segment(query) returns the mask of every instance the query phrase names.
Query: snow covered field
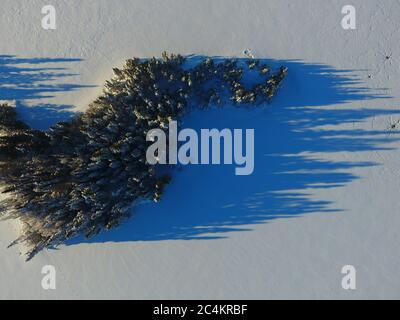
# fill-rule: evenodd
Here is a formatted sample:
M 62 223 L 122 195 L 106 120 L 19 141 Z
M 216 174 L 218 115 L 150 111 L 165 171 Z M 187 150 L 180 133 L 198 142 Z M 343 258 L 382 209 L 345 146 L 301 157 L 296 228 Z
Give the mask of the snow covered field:
M 160 56 L 163 51 L 212 56 L 243 56 L 243 50 L 248 49 L 258 58 L 268 59 L 274 65 L 286 65 L 290 70 L 283 87 L 271 105 L 257 110 L 225 109 L 194 113 L 186 118 L 184 126 L 194 128 L 255 128 L 255 170 L 253 175 L 237 177 L 230 166 L 190 166 L 176 172 L 161 202 L 139 205 L 133 218 L 119 228 L 90 240 L 76 239 L 56 250 L 44 251 L 26 264 L 19 247 L 6 248 L 18 235 L 18 224 L 11 221 L 0 222 L 0 298 L 39 298 L 206 299 L 284 299 L 307 298 L 337 299 L 376 298 L 400 298 L 400 205 L 399 201 L 400 179 L 400 122 L 400 0 L 299 0 L 164 0 L 64 0 L 2 0 L 0 25 L 0 100 L 16 100 L 17 107 L 29 125 L 43 129 L 84 109 L 101 92 L 103 84 L 112 74 L 112 67 L 121 66 L 126 58 Z M 57 30 L 44 30 L 41 25 L 42 7 L 50 3 L 56 8 Z M 344 30 L 341 25 L 342 7 L 351 4 L 356 8 L 357 30 Z M 343 290 L 341 268 L 350 264 L 356 268 L 356 290 Z M 57 290 L 44 290 L 41 284 L 45 264 L 56 268 Z

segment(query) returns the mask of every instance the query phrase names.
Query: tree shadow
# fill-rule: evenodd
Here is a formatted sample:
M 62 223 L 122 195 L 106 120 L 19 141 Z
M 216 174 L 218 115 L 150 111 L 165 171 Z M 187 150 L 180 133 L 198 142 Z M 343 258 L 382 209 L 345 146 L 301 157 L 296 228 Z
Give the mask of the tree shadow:
M 73 106 L 67 105 L 60 106 L 55 104 L 43 103 L 32 106 L 28 106 L 25 101 L 29 100 L 44 99 L 53 98 L 57 93 L 71 91 L 94 86 L 65 83 L 56 83 L 66 78 L 77 75 L 69 72 L 67 68 L 58 66 L 69 63 L 82 61 L 81 59 L 61 58 L 21 58 L 11 55 L 0 55 L 0 100 L 15 100 L 18 112 L 22 119 L 37 129 L 46 129 L 56 122 L 66 120 L 75 114 L 72 112 Z
M 271 65 L 286 65 L 290 70 L 282 88 L 271 105 L 254 108 L 239 108 L 228 106 L 221 109 L 216 108 L 206 111 L 195 111 L 185 117 L 183 126 L 195 129 L 206 128 L 255 128 L 255 172 L 249 176 L 234 176 L 234 166 L 193 165 L 179 168 L 173 172 L 173 178 L 160 203 L 141 203 L 134 207 L 134 217 L 116 229 L 103 233 L 89 240 L 79 237 L 69 240 L 67 244 L 138 241 L 214 239 L 227 237 L 229 232 L 250 231 L 252 225 L 264 223 L 276 218 L 293 218 L 312 213 L 335 214 L 347 208 L 337 208 L 329 200 L 313 198 L 310 189 L 332 189 L 341 187 L 359 178 L 351 172 L 358 168 L 377 166 L 374 162 L 326 161 L 322 155 L 339 152 L 358 152 L 391 150 L 386 144 L 398 139 L 396 134 L 389 135 L 382 129 L 361 130 L 355 125 L 376 116 L 394 115 L 396 111 L 348 107 L 346 103 L 385 98 L 362 86 L 352 70 L 336 70 L 330 66 L 304 63 L 300 61 L 268 61 Z M 339 128 L 344 123 L 347 129 Z M 28 90 L 27 95 L 34 93 Z

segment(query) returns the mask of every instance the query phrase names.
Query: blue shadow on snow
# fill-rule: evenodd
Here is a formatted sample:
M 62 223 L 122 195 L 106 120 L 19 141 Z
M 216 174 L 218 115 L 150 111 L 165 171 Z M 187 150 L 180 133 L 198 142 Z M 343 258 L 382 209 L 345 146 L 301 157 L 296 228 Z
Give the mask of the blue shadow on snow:
M 385 144 L 396 139 L 395 135 L 388 136 L 381 130 L 362 130 L 351 126 L 377 116 L 393 115 L 396 111 L 348 107 L 345 103 L 385 98 L 362 86 L 352 70 L 338 70 L 326 65 L 305 63 L 297 60 L 283 61 L 264 61 L 272 66 L 285 65 L 290 69 L 281 89 L 271 104 L 257 107 L 238 107 L 229 106 L 202 111 L 194 111 L 184 118 L 182 128 L 255 128 L 255 170 L 253 175 L 240 177 L 234 175 L 234 166 L 194 166 L 180 167 L 172 173 L 173 178 L 160 203 L 142 203 L 135 206 L 133 217 L 116 229 L 101 234 L 89 240 L 79 237 L 68 241 L 68 245 L 84 243 L 142 241 L 215 239 L 227 237 L 229 232 L 250 231 L 252 225 L 264 223 L 276 218 L 293 218 L 312 213 L 322 213 L 333 214 L 345 210 L 324 199 L 315 199 L 310 189 L 324 188 L 334 190 L 359 178 L 350 172 L 354 169 L 379 165 L 371 162 L 333 161 L 323 160 L 322 154 L 341 152 L 356 152 L 390 150 Z M 68 75 L 62 72 L 63 68 L 18 67 L 19 64 L 63 63 L 76 60 L 72 59 L 18 59 L 12 56 L 0 56 L 0 98 L 20 100 L 47 97 L 57 92 L 75 90 L 83 86 L 67 84 L 61 85 L 39 84 L 43 81 L 52 81 Z M 53 123 L 69 118 L 68 106 L 43 105 L 32 108 L 20 106 L 23 116 L 44 129 Z M 338 125 L 347 124 L 349 129 L 339 129 Z M 188 63 L 198 61 L 199 57 L 191 57 Z

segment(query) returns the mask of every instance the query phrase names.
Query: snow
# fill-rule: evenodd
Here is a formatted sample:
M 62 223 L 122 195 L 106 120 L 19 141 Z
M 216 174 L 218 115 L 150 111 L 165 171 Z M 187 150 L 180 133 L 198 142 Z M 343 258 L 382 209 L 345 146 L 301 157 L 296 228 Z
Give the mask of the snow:
M 269 59 L 273 65 L 283 64 L 289 67 L 289 74 L 281 91 L 270 106 L 255 110 L 227 109 L 193 113 L 185 119 L 184 126 L 192 128 L 255 128 L 255 173 L 247 177 L 235 177 L 230 166 L 192 166 L 176 171 L 161 203 L 143 203 L 135 209 L 135 217 L 119 228 L 91 240 L 76 239 L 56 250 L 46 250 L 26 264 L 20 247 L 5 248 L 18 236 L 17 222 L 0 222 L 0 298 L 54 298 L 190 299 L 194 298 L 227 299 L 287 299 L 302 298 L 367 299 L 400 298 L 399 213 L 399 131 L 387 128 L 399 119 L 400 91 L 399 1 L 351 0 L 357 11 L 357 30 L 343 30 L 341 9 L 349 1 L 275 0 L 230 1 L 226 0 L 122 0 L 50 1 L 57 13 L 57 30 L 43 30 L 41 26 L 41 9 L 48 1 L 3 0 L 0 39 L 0 100 L 15 100 L 23 118 L 35 127 L 43 129 L 77 111 L 83 111 L 100 92 L 113 67 L 119 66 L 129 57 L 160 56 L 163 51 L 214 56 L 244 56 L 243 51 L 248 48 L 256 57 Z M 44 265 L 53 265 L 57 272 L 57 290 L 43 290 L 41 269 Z M 342 267 L 349 264 L 357 269 L 357 289 L 348 291 L 342 288 Z

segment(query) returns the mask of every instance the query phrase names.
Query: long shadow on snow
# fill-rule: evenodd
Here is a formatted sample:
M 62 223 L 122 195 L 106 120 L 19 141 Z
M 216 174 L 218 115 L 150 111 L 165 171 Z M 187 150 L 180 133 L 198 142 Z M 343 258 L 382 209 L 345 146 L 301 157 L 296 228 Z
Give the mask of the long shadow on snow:
M 23 120 L 36 129 L 47 129 L 56 122 L 63 121 L 74 115 L 72 111 L 73 107 L 68 105 L 61 106 L 53 104 L 40 104 L 30 107 L 25 104 L 26 100 L 49 98 L 54 97 L 56 93 L 61 92 L 72 91 L 93 86 L 73 84 L 71 83 L 56 83 L 66 78 L 76 75 L 67 71 L 66 67 L 61 67 L 61 65 L 81 61 L 81 59 L 63 58 L 21 58 L 11 55 L 0 55 L 0 100 L 15 100 L 17 109 L 19 114 Z
M 174 171 L 172 182 L 168 187 L 160 203 L 142 203 L 134 207 L 134 216 L 118 228 L 101 234 L 90 240 L 80 237 L 70 240 L 68 244 L 109 242 L 212 239 L 227 237 L 228 232 L 251 231 L 250 225 L 265 223 L 272 219 L 297 217 L 311 213 L 322 213 L 333 214 L 346 208 L 337 209 L 327 200 L 313 198 L 308 190 L 314 188 L 334 189 L 345 185 L 358 178 L 350 172 L 357 168 L 378 165 L 370 162 L 332 161 L 323 160 L 321 154 L 340 152 L 359 152 L 375 150 L 389 150 L 384 144 L 397 138 L 389 136 L 378 130 L 339 129 L 337 125 L 358 123 L 379 115 L 394 114 L 394 111 L 346 107 L 345 103 L 382 98 L 362 86 L 351 70 L 337 70 L 325 65 L 309 64 L 298 61 L 266 61 L 273 65 L 285 65 L 289 67 L 289 74 L 281 90 L 270 105 L 256 108 L 237 108 L 232 106 L 204 111 L 196 111 L 185 117 L 182 128 L 255 128 L 255 172 L 249 176 L 234 176 L 234 166 L 188 166 Z

